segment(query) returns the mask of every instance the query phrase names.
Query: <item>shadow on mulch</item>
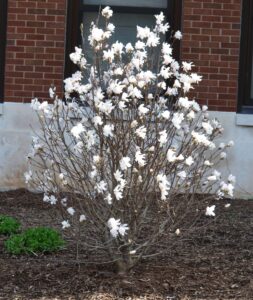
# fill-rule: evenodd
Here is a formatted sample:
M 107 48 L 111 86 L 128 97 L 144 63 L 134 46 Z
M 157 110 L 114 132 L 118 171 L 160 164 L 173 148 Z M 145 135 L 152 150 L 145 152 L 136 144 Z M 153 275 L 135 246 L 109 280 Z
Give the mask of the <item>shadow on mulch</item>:
M 26 300 L 39 299 L 50 300 L 57 299 L 61 300 L 70 299 L 108 300 L 123 299 L 165 299 L 169 300 L 218 299 L 236 299 L 249 300 L 253 298 L 253 201 L 239 200 L 232 200 L 229 208 L 224 207 L 226 201 L 219 200 L 219 217 L 215 218 L 213 223 L 205 229 L 205 233 L 193 235 L 191 239 L 183 241 L 166 256 L 142 262 L 128 277 L 120 278 L 108 267 L 83 264 L 78 265 L 75 261 L 76 250 L 74 244 L 69 244 L 66 250 L 50 255 L 14 257 L 6 254 L 3 249 L 4 238 L 0 236 L 0 299 L 22 299 Z M 43 203 L 40 195 L 23 190 L 11 191 L 13 192 L 0 193 L 0 213 L 16 217 L 22 222 L 23 227 L 45 225 L 59 228 L 60 221 L 56 218 L 54 208 Z

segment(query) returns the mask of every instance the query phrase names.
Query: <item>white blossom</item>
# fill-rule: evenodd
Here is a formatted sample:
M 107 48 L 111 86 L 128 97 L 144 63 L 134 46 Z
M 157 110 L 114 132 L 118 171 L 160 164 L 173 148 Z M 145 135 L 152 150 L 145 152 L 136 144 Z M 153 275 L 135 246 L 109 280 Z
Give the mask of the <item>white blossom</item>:
M 135 161 L 140 165 L 138 166 L 143 167 L 146 163 L 145 158 L 145 154 L 142 154 L 140 150 L 137 150 L 135 156 Z
M 70 227 L 70 224 L 68 220 L 65 220 L 61 222 L 62 226 L 62 229 L 65 229 Z
M 93 117 L 93 122 L 96 127 L 99 125 L 103 125 L 103 122 L 101 117 L 97 115 L 98 116 Z
M 193 156 L 188 156 L 190 157 L 187 157 L 186 161 L 185 159 L 185 164 L 189 166 L 191 166 L 194 162 L 193 158 L 191 157 Z
M 85 130 L 84 126 L 80 123 L 79 122 L 76 126 L 72 127 L 71 132 L 74 137 L 78 139 L 80 138 L 80 134 L 84 132 Z
M 113 135 L 114 125 L 112 124 L 108 124 L 103 127 L 103 132 L 104 136 L 109 137 L 113 137 Z
M 107 19 L 111 18 L 113 14 L 113 12 L 109 6 L 107 6 L 103 9 L 102 9 L 101 13 L 103 17 L 105 17 Z
M 217 206 L 213 205 L 211 206 L 207 206 L 206 209 L 205 215 L 208 216 L 213 216 L 214 218 L 215 214 L 215 207 Z
M 67 207 L 67 211 L 72 217 L 75 213 L 75 209 L 73 207 L 69 207 L 68 209 Z
M 107 183 L 103 180 L 102 180 L 98 183 L 97 183 L 95 188 L 98 192 L 99 193 L 104 193 L 107 189 Z
M 175 32 L 174 37 L 179 40 L 183 39 L 182 38 L 182 34 L 179 30 Z
M 86 219 L 86 217 L 83 213 L 81 216 L 80 214 L 79 221 L 80 223 L 84 222 Z
M 168 137 L 166 130 L 162 130 L 164 131 L 159 132 L 159 139 L 158 140 L 160 144 L 160 146 L 164 146 L 162 145 L 166 144 L 167 140 L 167 135 Z
M 178 112 L 174 113 L 172 120 L 173 125 L 178 129 L 182 128 L 181 127 L 181 124 L 184 119 L 184 114 L 182 113 L 176 113 Z
M 142 126 L 138 128 L 135 130 L 136 135 L 141 138 L 144 139 L 145 139 L 147 131 L 146 127 L 144 126 Z
M 131 161 L 129 157 L 123 157 L 120 161 L 120 167 L 122 171 L 124 171 L 131 167 L 131 163 L 130 163 Z

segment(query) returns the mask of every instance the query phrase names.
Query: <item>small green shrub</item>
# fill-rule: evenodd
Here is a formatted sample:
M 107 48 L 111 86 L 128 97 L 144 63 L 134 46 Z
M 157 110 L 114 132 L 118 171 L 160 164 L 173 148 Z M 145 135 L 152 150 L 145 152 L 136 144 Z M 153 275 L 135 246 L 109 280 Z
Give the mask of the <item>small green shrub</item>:
M 9 235 L 17 233 L 20 227 L 20 223 L 15 219 L 12 217 L 7 216 L 3 215 L 0 215 L 0 234 Z
M 27 230 L 20 234 L 12 235 L 5 243 L 5 247 L 8 253 L 18 255 L 18 254 L 39 253 L 48 253 L 56 251 L 61 249 L 65 244 L 64 240 L 61 237 L 59 233 L 55 230 L 51 228 L 41 227 L 31 228 Z

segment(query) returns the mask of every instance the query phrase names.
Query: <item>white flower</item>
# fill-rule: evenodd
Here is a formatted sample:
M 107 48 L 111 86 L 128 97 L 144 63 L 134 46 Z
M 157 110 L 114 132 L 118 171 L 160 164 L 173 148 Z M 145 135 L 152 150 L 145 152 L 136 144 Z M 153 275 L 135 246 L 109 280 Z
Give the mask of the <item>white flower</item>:
M 121 236 L 124 236 L 125 235 L 127 230 L 129 230 L 129 228 L 127 224 L 120 224 L 118 231 Z
M 140 165 L 138 166 L 142 167 L 146 164 L 145 159 L 145 154 L 143 154 L 139 151 L 141 150 L 137 150 L 135 156 L 135 161 Z
M 105 49 L 103 52 L 103 60 L 108 61 L 111 63 L 113 62 L 115 55 L 114 50 L 110 49 L 106 51 Z
M 206 134 L 211 135 L 213 131 L 213 128 L 209 122 L 202 122 L 202 126 L 206 133 Z
M 181 124 L 184 119 L 184 114 L 182 113 L 174 113 L 172 120 L 173 125 L 178 129 L 182 128 L 181 127 Z
M 165 21 L 165 17 L 163 13 L 164 12 L 160 12 L 160 14 L 159 15 L 155 15 L 156 20 L 156 24 L 160 24 L 163 23 L 164 19 Z
M 145 29 L 144 27 L 141 27 L 137 25 L 137 38 L 140 38 L 142 40 L 149 37 L 150 33 L 150 27 L 149 29 L 146 25 Z
M 199 75 L 195 73 L 191 73 L 190 77 L 191 75 L 191 81 L 194 83 L 198 83 L 202 80 L 202 76 L 199 76 Z
M 202 107 L 202 111 L 204 112 L 208 110 L 208 106 L 204 105 Z
M 186 116 L 187 119 L 191 121 L 192 120 L 195 118 L 195 113 L 192 109 Z
M 123 198 L 123 189 L 121 185 L 119 184 L 114 188 L 113 192 L 114 191 L 115 198 L 119 201 L 120 200 Z
M 111 32 L 114 32 L 115 28 L 114 24 L 110 23 L 107 25 L 107 29 Z
M 31 100 L 31 107 L 32 109 L 37 111 L 38 109 L 39 111 L 40 103 L 37 98 L 35 98 Z
M 49 204 L 54 205 L 57 203 L 57 198 L 53 195 L 49 196 L 45 194 L 43 198 L 43 201 L 47 203 L 51 203 Z
M 181 171 L 177 173 L 177 176 L 181 178 L 181 179 L 185 179 L 187 175 L 185 171 Z
M 145 139 L 147 130 L 144 126 L 140 126 L 142 127 L 137 128 L 135 132 L 137 136 L 143 139 Z
M 79 221 L 80 223 L 86 220 L 86 217 L 83 213 L 81 216 L 80 214 Z
M 165 111 L 160 115 L 166 120 L 168 120 L 170 116 L 170 111 L 166 110 L 167 111 Z
M 137 127 L 138 123 L 136 120 L 133 120 L 131 123 L 131 128 L 133 128 Z
M 94 117 L 93 118 L 93 122 L 96 127 L 99 125 L 102 125 L 103 123 L 102 118 L 100 116 L 96 116 Z
M 100 182 L 96 184 L 95 189 L 99 192 L 97 193 L 102 193 L 106 191 L 107 189 L 107 185 L 105 181 L 103 180 L 101 181 Z
M 205 166 L 212 166 L 214 164 L 209 161 L 210 160 L 205 160 L 204 163 Z
M 170 162 L 175 162 L 176 160 L 176 151 L 173 149 L 168 149 L 167 154 L 167 160 Z
M 187 97 L 180 97 L 178 101 L 178 106 L 182 108 L 189 109 L 189 108 L 191 104 L 191 103 L 188 99 Z
M 110 193 L 105 197 L 105 199 L 110 206 L 112 203 L 112 197 Z
M 82 49 L 77 47 L 75 47 L 75 52 L 70 54 L 69 56 L 71 60 L 74 64 L 78 64 L 80 61 L 82 57 Z
M 135 49 L 138 50 L 143 50 L 145 47 L 145 43 L 140 41 L 137 41 L 135 44 Z
M 131 167 L 131 165 L 130 161 L 131 161 L 129 157 L 123 157 L 120 161 L 120 167 L 122 171 L 124 171 Z
M 166 144 L 167 140 L 167 134 L 166 130 L 162 130 L 164 131 L 159 132 L 159 137 L 158 142 L 159 140 L 160 146 L 161 146 L 165 144 Z
M 221 182 L 220 193 L 221 191 L 221 196 L 226 195 L 230 197 L 234 197 L 233 196 L 234 187 L 232 183 L 228 183 L 228 184 L 224 182 Z M 218 193 L 219 195 L 219 192 Z
M 183 39 L 182 38 L 182 34 L 179 30 L 175 32 L 174 37 L 179 40 Z
M 225 208 L 229 208 L 231 205 L 232 204 L 229 203 L 225 204 Z
M 24 173 L 25 181 L 26 184 L 29 183 L 29 182 L 32 178 L 32 172 L 30 169 L 29 171 Z
M 194 66 L 192 62 L 188 63 L 184 61 L 182 63 L 182 67 L 185 72 L 187 72 L 191 70 L 192 66 Z
M 62 226 L 62 229 L 65 229 L 70 227 L 70 224 L 68 220 L 65 220 L 61 222 Z
M 219 179 L 214 175 L 210 175 L 212 176 L 208 176 L 207 179 L 209 181 L 216 181 Z
M 192 135 L 194 142 L 200 145 L 204 145 L 202 146 L 209 147 L 211 149 L 215 148 L 215 144 L 213 142 L 209 141 L 207 137 L 204 135 L 194 131 L 192 131 L 191 135 Z
M 236 180 L 236 177 L 231 174 L 228 176 L 228 182 L 233 183 L 231 184 L 235 184 Z
M 150 110 L 143 105 L 145 104 L 141 104 L 138 108 L 138 112 L 140 116 L 143 115 L 147 114 L 149 111 Z
M 115 218 L 110 218 L 107 223 L 108 227 L 109 227 L 110 231 L 111 234 L 114 238 L 118 236 L 118 229 L 120 225 L 120 219 L 116 220 Z
M 180 229 L 177 229 L 175 232 L 176 235 L 180 235 L 181 231 L 180 233 Z
M 189 156 L 185 161 L 185 164 L 189 166 L 191 166 L 194 162 L 193 158 L 191 157 L 193 156 Z
M 127 43 L 125 47 L 127 53 L 133 52 L 134 50 L 134 49 L 131 43 Z
M 84 126 L 80 123 L 79 122 L 76 126 L 72 127 L 71 132 L 74 137 L 78 139 L 80 138 L 80 134 L 84 132 L 85 130 Z
M 120 182 L 123 176 L 123 175 L 120 170 L 116 170 L 114 173 L 114 178 L 115 176 L 116 181 Z
M 217 206 L 213 205 L 211 206 L 207 206 L 206 209 L 205 215 L 208 216 L 213 216 L 214 217 L 215 216 L 215 212 L 213 211 L 215 211 L 215 207 Z
M 226 143 L 220 143 L 218 148 L 220 149 L 224 149 L 226 145 L 224 144 Z
M 221 152 L 220 155 L 220 159 L 225 159 L 227 157 L 227 153 L 225 152 Z
M 71 215 L 73 216 L 75 212 L 75 209 L 71 207 L 69 207 L 68 209 L 67 207 L 67 212 Z
M 228 142 L 227 146 L 230 147 L 234 146 L 234 140 L 233 142 L 232 140 Z
M 167 181 L 167 176 L 164 174 L 158 174 L 156 179 L 157 179 L 158 184 L 161 194 L 161 200 L 166 200 L 166 196 L 168 195 L 168 192 L 170 188 L 170 184 L 168 180 Z
M 123 52 L 124 45 L 121 43 L 117 41 L 113 44 L 112 45 L 112 49 L 114 50 L 115 54 L 121 56 L 121 55 Z
M 150 32 L 149 36 L 146 43 L 148 47 L 157 47 L 157 44 L 158 46 L 160 40 L 158 35 L 153 32 Z
M 113 137 L 113 135 L 114 125 L 112 124 L 108 124 L 103 127 L 103 132 L 104 136 L 109 137 Z
M 96 43 L 97 42 L 101 42 L 104 38 L 104 32 L 103 30 L 98 28 L 94 26 L 91 31 L 91 36 L 90 34 L 89 39 L 90 40 L 92 47 L 95 40 Z
M 127 225 L 128 224 L 121 224 L 121 223 L 120 219 L 110 218 L 107 223 L 108 228 L 109 226 L 110 232 L 113 238 L 115 238 L 120 234 L 122 236 L 124 236 L 129 228 Z
M 49 95 L 52 100 L 55 96 L 56 88 L 56 87 L 50 87 L 49 90 Z
M 112 81 L 110 84 L 110 85 L 107 90 L 109 91 L 107 92 L 113 93 L 117 95 L 122 93 L 123 89 L 125 86 L 119 83 L 118 80 L 114 80 L 116 81 Z
M 98 104 L 98 108 L 99 110 L 107 115 L 109 115 L 112 111 L 114 108 L 113 104 L 112 104 L 111 100 L 107 100 L 106 102 L 101 102 Z
M 107 18 L 108 19 L 112 17 L 113 13 L 113 12 L 109 6 L 107 6 L 103 9 L 102 9 L 101 13 L 103 17 Z

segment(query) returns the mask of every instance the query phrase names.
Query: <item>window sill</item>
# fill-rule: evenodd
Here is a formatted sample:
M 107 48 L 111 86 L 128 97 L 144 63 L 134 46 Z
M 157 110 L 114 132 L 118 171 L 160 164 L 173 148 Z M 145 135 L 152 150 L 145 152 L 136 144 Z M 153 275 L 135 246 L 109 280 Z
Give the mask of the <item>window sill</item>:
M 237 112 L 236 117 L 236 125 L 241 126 L 252 126 L 253 128 L 253 114 L 238 114 Z

